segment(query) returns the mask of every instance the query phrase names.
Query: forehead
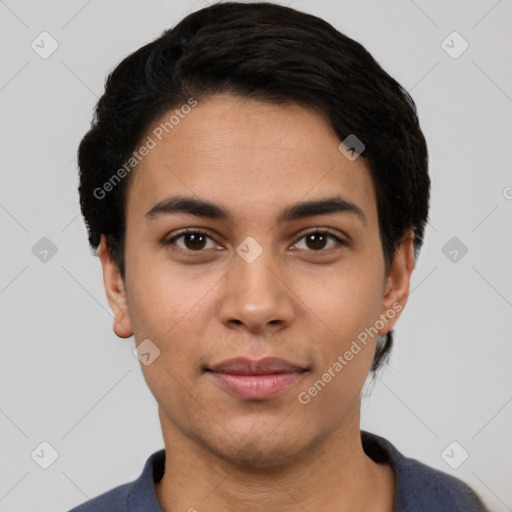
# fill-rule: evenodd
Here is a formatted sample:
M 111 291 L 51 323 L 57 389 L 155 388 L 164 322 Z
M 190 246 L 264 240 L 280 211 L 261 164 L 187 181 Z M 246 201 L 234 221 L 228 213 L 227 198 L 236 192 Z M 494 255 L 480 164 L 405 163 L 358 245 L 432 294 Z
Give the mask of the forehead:
M 331 196 L 338 193 L 359 205 L 371 222 L 376 221 L 376 208 L 372 180 L 364 159 L 348 160 L 339 149 L 339 141 L 328 121 L 315 112 L 297 105 L 275 105 L 267 102 L 240 99 L 229 95 L 216 95 L 199 101 L 194 108 L 181 111 L 178 117 L 173 109 L 154 122 L 142 139 L 143 144 L 150 137 L 154 146 L 135 168 L 133 178 L 128 189 L 128 217 L 141 219 L 150 208 L 167 197 L 177 195 L 197 196 L 226 206 L 240 216 L 269 215 L 287 205 L 302 200 L 309 200 Z

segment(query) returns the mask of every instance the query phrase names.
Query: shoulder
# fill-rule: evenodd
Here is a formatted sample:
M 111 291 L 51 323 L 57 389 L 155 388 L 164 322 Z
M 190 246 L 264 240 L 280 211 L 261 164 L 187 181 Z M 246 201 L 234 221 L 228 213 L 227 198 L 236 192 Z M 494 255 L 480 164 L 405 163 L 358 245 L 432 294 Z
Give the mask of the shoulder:
M 160 450 L 155 452 L 148 458 L 140 475 L 136 480 L 116 487 L 73 508 L 68 512 L 96 512 L 105 510 L 111 512 L 132 512 L 143 510 L 146 512 L 162 512 L 158 502 L 154 486 L 154 482 L 159 480 L 163 474 L 165 461 L 165 450 Z
M 131 483 L 123 484 L 83 503 L 72 509 L 68 512 L 98 512 L 98 510 L 109 510 L 119 512 L 128 511 L 128 497 L 132 488 L 135 483 Z
M 392 443 L 382 437 L 362 431 L 361 434 L 363 445 L 367 454 L 377 462 L 387 461 L 393 468 L 396 482 L 395 493 L 395 512 L 418 512 L 436 510 L 436 512 L 487 512 L 487 510 L 479 497 L 471 487 L 461 480 L 451 475 L 422 463 L 415 459 L 404 456 Z

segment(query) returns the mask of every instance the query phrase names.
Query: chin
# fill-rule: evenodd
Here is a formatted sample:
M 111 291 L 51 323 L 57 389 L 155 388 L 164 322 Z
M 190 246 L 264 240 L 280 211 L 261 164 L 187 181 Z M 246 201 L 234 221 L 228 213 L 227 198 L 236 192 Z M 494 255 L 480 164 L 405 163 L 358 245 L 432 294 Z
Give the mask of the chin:
M 290 435 L 286 435 L 270 439 L 264 435 L 255 433 L 255 435 L 246 434 L 239 437 L 238 442 L 231 438 L 219 446 L 213 448 L 214 453 L 221 458 L 234 465 L 249 469 L 264 469 L 275 468 L 295 461 L 300 455 L 303 450 L 303 444 L 297 439 L 293 439 Z

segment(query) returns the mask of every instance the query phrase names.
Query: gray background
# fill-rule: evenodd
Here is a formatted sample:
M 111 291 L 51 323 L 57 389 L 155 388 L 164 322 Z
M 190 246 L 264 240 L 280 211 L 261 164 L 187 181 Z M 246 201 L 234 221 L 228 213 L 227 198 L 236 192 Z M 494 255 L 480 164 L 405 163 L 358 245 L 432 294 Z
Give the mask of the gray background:
M 100 262 L 91 254 L 78 204 L 76 154 L 78 143 L 88 128 L 94 105 L 103 90 L 105 76 L 121 59 L 155 37 L 189 12 L 206 5 L 206 1 L 69 1 L 65 2 L 0 0 L 0 30 L 2 62 L 0 73 L 2 184 L 0 191 L 0 224 L 2 231 L 2 263 L 0 268 L 1 356 L 0 387 L 0 511 L 64 511 L 100 493 L 138 477 L 149 454 L 163 446 L 155 403 L 145 386 L 137 359 L 133 356 L 134 340 L 119 340 L 112 331 L 112 317 L 104 292 Z M 512 511 L 512 371 L 512 312 L 511 231 L 512 209 L 511 136 L 512 132 L 511 1 L 309 1 L 294 0 L 289 5 L 319 15 L 362 44 L 411 93 L 416 102 L 431 156 L 432 204 L 425 244 L 414 272 L 410 300 L 396 328 L 396 343 L 390 363 L 363 402 L 362 427 L 390 439 L 403 453 L 463 479 L 479 492 L 492 511 Z M 40 42 L 44 30 L 58 42 L 58 49 L 45 60 L 31 48 L 32 41 Z M 455 59 L 444 50 L 459 53 L 462 41 L 445 38 L 455 30 L 470 44 L 467 50 Z M 52 450 L 41 442 L 48 442 L 59 455 L 51 466 L 43 470 L 39 464 L 50 461 Z M 58 252 L 41 253 L 49 245 L 48 238 Z M 461 465 L 465 449 L 470 455 Z

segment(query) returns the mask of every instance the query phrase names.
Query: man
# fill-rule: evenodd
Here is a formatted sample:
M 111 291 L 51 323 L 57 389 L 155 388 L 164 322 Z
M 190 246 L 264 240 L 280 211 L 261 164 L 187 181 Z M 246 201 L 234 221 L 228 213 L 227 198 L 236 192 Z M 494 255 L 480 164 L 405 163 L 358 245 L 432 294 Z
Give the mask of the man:
M 121 338 L 135 337 L 144 377 L 158 404 L 165 449 L 150 456 L 139 479 L 110 491 L 73 510 L 144 511 L 334 511 L 415 512 L 423 510 L 472 512 L 486 510 L 477 496 L 464 482 L 406 457 L 384 438 L 360 430 L 360 392 L 369 372 L 376 372 L 390 352 L 393 328 L 407 302 L 411 275 L 422 243 L 429 203 L 428 155 L 412 99 L 361 46 L 320 19 L 283 6 L 257 2 L 216 4 L 191 14 L 163 35 L 126 58 L 110 75 L 91 128 L 79 146 L 80 200 L 92 248 L 98 249 L 107 297 L 115 316 L 114 331 Z

